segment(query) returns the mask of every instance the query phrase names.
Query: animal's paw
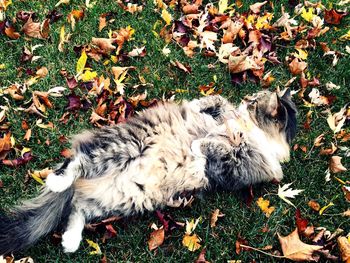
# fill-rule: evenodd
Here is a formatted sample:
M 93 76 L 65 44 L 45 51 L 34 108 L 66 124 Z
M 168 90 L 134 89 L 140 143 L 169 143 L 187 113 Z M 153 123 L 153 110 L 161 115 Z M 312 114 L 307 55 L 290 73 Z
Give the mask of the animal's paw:
M 64 252 L 67 253 L 72 253 L 76 251 L 79 248 L 80 242 L 82 238 L 81 234 L 76 233 L 78 232 L 72 231 L 66 231 L 62 236 L 62 243 L 61 243 L 64 249 Z
M 194 155 L 198 157 L 203 157 L 203 154 L 201 150 L 201 141 L 199 140 L 194 140 L 191 144 L 191 150 L 193 154 Z
M 67 189 L 72 185 L 73 181 L 69 176 L 58 176 L 53 173 L 49 174 L 46 180 L 46 185 L 49 189 L 50 190 L 54 192 L 62 192 Z

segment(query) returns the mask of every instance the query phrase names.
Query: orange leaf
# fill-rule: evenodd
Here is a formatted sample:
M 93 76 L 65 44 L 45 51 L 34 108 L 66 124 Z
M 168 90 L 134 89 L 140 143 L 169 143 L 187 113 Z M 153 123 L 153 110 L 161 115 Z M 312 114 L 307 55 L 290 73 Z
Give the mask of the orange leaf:
M 212 228 L 216 226 L 216 223 L 219 217 L 221 217 L 225 216 L 224 214 L 220 213 L 220 210 L 219 209 L 215 209 L 215 210 L 212 214 L 210 222 L 210 225 Z
M 292 74 L 294 75 L 298 75 L 302 73 L 306 68 L 307 67 L 307 63 L 299 60 L 298 58 L 294 58 L 294 60 L 289 64 L 289 68 Z
M 188 248 L 188 250 L 193 252 L 193 251 L 197 250 L 202 246 L 199 244 L 201 240 L 196 234 L 188 235 L 190 234 L 185 234 L 184 239 L 183 237 L 182 243 L 184 246 Z
M 148 241 L 148 247 L 150 251 L 154 250 L 155 249 L 164 243 L 165 233 L 164 228 L 159 228 L 161 229 L 154 230 L 150 235 L 150 239 Z
M 340 252 L 341 252 L 342 261 L 343 261 L 348 263 L 350 259 L 350 244 L 347 238 L 343 236 L 341 236 L 337 238 L 337 240 Z
M 275 209 L 275 207 L 271 206 L 270 207 L 270 202 L 269 200 L 265 200 L 261 197 L 259 197 L 257 201 L 257 204 L 264 213 L 265 213 L 266 217 L 270 217 L 270 216 Z

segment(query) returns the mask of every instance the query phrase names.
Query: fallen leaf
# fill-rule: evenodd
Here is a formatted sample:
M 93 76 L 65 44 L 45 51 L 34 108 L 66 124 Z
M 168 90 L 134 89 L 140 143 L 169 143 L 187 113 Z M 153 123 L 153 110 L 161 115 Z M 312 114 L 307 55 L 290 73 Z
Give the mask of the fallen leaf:
M 190 234 L 185 234 L 185 236 L 183 238 L 182 243 L 188 250 L 192 252 L 198 250 L 201 246 L 200 244 L 201 240 L 196 234 L 188 235 Z
M 332 155 L 337 149 L 337 148 L 332 142 L 331 144 L 331 148 L 322 148 L 320 151 L 320 155 Z
M 161 16 L 168 26 L 169 24 L 170 26 L 170 24 L 172 20 L 173 19 L 171 14 L 165 9 L 162 9 L 162 11 Z
M 266 1 L 262 2 L 258 2 L 249 6 L 250 10 L 254 13 L 256 14 L 260 13 L 260 11 L 261 7 L 265 5 L 268 2 Z
M 92 44 L 98 46 L 103 53 L 108 54 L 112 51 L 116 49 L 116 47 L 112 45 L 117 41 L 115 39 L 111 38 L 97 38 L 93 37 L 92 40 Z
M 314 200 L 310 200 L 308 203 L 308 206 L 315 211 L 319 212 L 317 211 L 319 211 L 321 207 L 320 207 L 319 203 Z
M 350 259 L 350 245 L 349 241 L 346 237 L 342 236 L 341 236 L 337 238 L 337 240 L 338 246 L 341 253 L 342 261 L 348 263 Z
M 297 229 L 298 229 L 299 233 L 303 233 L 306 229 L 308 225 L 308 220 L 304 218 L 301 217 L 301 212 L 299 208 L 297 209 L 296 210 L 295 214 Z
M 252 57 L 246 55 L 234 56 L 230 55 L 229 58 L 228 64 L 229 68 L 229 71 L 232 73 L 239 73 L 250 69 L 254 70 L 258 70 L 262 68 L 254 61 Z
M 38 22 L 33 22 L 32 17 L 30 17 L 24 25 L 23 24 L 22 31 L 28 36 L 34 38 L 44 39 L 48 38 L 49 34 L 49 28 L 50 30 L 49 24 L 50 26 L 50 21 L 49 19 L 45 19 L 42 23 Z
M 265 213 L 266 217 L 269 218 L 272 213 L 275 209 L 275 207 L 271 206 L 270 205 L 270 201 L 268 200 L 266 200 L 261 197 L 259 197 L 257 201 L 257 204 L 261 210 Z
M 346 171 L 347 169 L 342 165 L 341 161 L 342 157 L 336 156 L 332 156 L 329 163 L 329 168 L 332 173 L 338 173 Z
M 289 63 L 289 68 L 292 74 L 294 75 L 298 75 L 302 73 L 306 68 L 307 67 L 307 63 L 297 58 L 294 58 L 290 64 Z
M 87 56 L 85 50 L 83 49 L 80 57 L 77 62 L 76 69 L 76 71 L 77 75 L 81 74 L 83 71 L 85 67 L 87 60 Z
M 294 231 L 287 236 L 282 236 L 278 233 L 279 242 L 280 242 L 282 249 L 283 254 L 285 257 L 294 261 L 317 261 L 317 257 L 314 256 L 314 253 L 322 249 L 322 246 L 310 245 L 305 243 L 300 240 L 298 232 L 298 231 L 297 227 Z
M 98 255 L 102 254 L 101 250 L 98 244 L 92 241 L 93 240 L 86 239 L 86 240 L 88 244 L 88 245 L 94 250 L 89 253 L 91 255 Z
M 335 203 L 331 202 L 329 204 L 323 207 L 319 210 L 319 215 L 322 215 L 326 209 L 327 209 L 332 206 L 334 206 L 334 204 Z
M 206 250 L 205 248 L 203 249 L 202 250 L 199 255 L 195 262 L 196 263 L 211 263 L 205 259 Z
M 192 72 L 192 70 L 190 66 L 186 65 L 186 66 L 180 62 L 178 61 L 171 61 L 171 64 L 176 67 L 180 69 L 186 73 L 188 73 L 188 74 Z
M 150 237 L 148 241 L 147 240 L 149 250 L 151 251 L 157 248 L 163 244 L 165 237 L 165 232 L 164 228 L 160 228 L 155 230 L 150 234 Z
M 216 223 L 219 217 L 221 217 L 225 216 L 224 214 L 220 213 L 220 210 L 218 209 L 214 209 L 216 210 L 212 213 L 210 223 L 211 228 L 215 227 L 216 225 Z
M 342 186 L 342 188 L 346 201 L 350 202 L 350 187 L 348 186 Z
M 278 192 L 279 193 L 277 193 L 280 198 L 289 204 L 295 207 L 295 205 L 287 198 L 295 198 L 295 196 L 305 190 L 301 190 L 295 189 L 294 190 L 289 186 L 293 183 L 289 183 L 284 185 L 281 187 L 279 184 Z
M 343 17 L 347 15 L 347 12 L 339 12 L 334 9 L 328 10 L 326 8 L 324 18 L 326 23 L 331 24 L 338 25 L 340 24 Z

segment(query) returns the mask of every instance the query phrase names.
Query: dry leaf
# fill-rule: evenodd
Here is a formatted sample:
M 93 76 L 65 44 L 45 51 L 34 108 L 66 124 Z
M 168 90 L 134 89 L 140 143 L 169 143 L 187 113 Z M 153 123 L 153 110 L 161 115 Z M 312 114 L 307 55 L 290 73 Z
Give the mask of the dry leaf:
M 42 23 L 38 22 L 33 22 L 32 17 L 30 17 L 24 25 L 23 24 L 22 30 L 27 36 L 35 38 L 44 39 L 48 38 L 49 29 L 49 25 L 50 19 L 45 19 Z
M 348 170 L 342 165 L 341 161 L 342 157 L 336 156 L 332 156 L 330 160 L 329 167 L 330 171 L 333 173 L 337 173 L 342 172 Z
M 284 185 L 281 187 L 279 184 L 278 192 L 278 196 L 283 200 L 289 204 L 295 207 L 295 205 L 287 198 L 295 198 L 295 196 L 305 190 L 301 190 L 295 189 L 294 190 L 289 186 L 293 183 L 289 183 Z
M 261 197 L 259 197 L 257 201 L 257 204 L 261 210 L 265 213 L 266 217 L 268 217 L 269 218 L 272 213 L 275 209 L 275 207 L 271 206 L 270 205 L 270 201 L 268 200 L 266 200 Z
M 290 70 L 293 75 L 298 75 L 302 73 L 306 68 L 307 67 L 307 63 L 303 61 L 301 61 L 297 58 L 294 58 L 292 62 L 289 64 L 289 68 Z
M 92 44 L 98 46 L 102 52 L 108 54 L 112 51 L 116 49 L 116 47 L 111 44 L 115 43 L 115 39 L 107 38 L 97 38 L 93 37 L 92 40 Z
M 317 261 L 317 256 L 316 258 L 313 254 L 323 248 L 322 246 L 310 245 L 302 242 L 299 237 L 298 231 L 297 227 L 292 233 L 287 236 L 282 237 L 279 233 L 278 236 L 279 240 L 282 248 L 283 254 L 285 257 L 294 261 Z
M 258 70 L 262 68 L 255 62 L 251 56 L 243 55 L 238 56 L 234 56 L 230 55 L 228 64 L 229 66 L 229 71 L 232 73 L 237 73 L 245 71 L 250 69 L 254 70 Z
M 224 214 L 220 213 L 220 210 L 219 209 L 215 209 L 215 210 L 212 214 L 211 216 L 210 225 L 212 228 L 216 226 L 216 223 L 219 217 L 221 217 L 225 216 Z
M 89 253 L 91 255 L 98 255 L 102 254 L 101 250 L 98 244 L 92 241 L 93 240 L 86 239 L 87 242 L 90 247 L 94 249 L 94 250 Z
M 151 251 L 162 245 L 164 241 L 165 237 L 165 232 L 164 228 L 159 228 L 161 229 L 154 230 L 150 235 L 150 237 L 148 241 L 147 240 L 149 250 Z
M 196 261 L 194 262 L 197 263 L 211 263 L 205 259 L 205 257 L 206 249 L 203 249 L 200 253 Z
M 348 263 L 350 259 L 350 244 L 347 238 L 343 236 L 341 236 L 337 238 L 337 240 L 340 252 L 341 252 L 342 261 Z
M 258 2 L 254 4 L 250 5 L 250 7 L 249 7 L 252 12 L 256 14 L 260 13 L 260 11 L 261 7 L 267 3 L 267 1 L 263 1 L 265 2 Z
M 332 142 L 331 144 L 331 148 L 322 148 L 320 151 L 320 155 L 332 155 L 337 149 L 337 148 Z
M 350 202 L 350 187 L 348 186 L 342 186 L 342 190 L 343 190 L 346 201 Z

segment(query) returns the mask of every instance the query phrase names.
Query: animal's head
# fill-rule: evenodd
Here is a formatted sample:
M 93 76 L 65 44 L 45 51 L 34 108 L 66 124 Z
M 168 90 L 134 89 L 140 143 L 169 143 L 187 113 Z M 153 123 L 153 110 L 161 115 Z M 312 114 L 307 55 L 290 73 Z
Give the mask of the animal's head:
M 273 134 L 275 132 L 284 134 L 286 139 L 289 144 L 296 134 L 297 119 L 296 121 L 297 110 L 295 105 L 291 98 L 290 89 L 285 89 L 284 91 L 280 92 L 261 91 L 251 96 L 246 96 L 242 102 L 246 107 L 251 117 L 256 123 L 256 125 L 267 133 Z

